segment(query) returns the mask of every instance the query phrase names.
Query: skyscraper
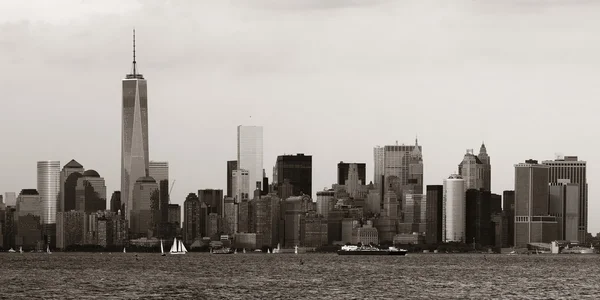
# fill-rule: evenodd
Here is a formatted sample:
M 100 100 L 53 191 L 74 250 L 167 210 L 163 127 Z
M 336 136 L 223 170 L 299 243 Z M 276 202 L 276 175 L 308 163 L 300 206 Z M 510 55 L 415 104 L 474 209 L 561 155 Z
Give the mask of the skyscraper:
M 427 216 L 426 235 L 426 242 L 429 244 L 437 244 L 442 242 L 442 236 L 443 208 L 443 191 L 444 189 L 442 185 L 427 185 L 426 190 L 426 199 L 427 203 L 426 212 Z
M 525 163 L 520 163 L 515 165 L 515 247 L 525 247 L 530 243 L 549 243 L 557 239 L 558 228 L 556 217 L 548 215 L 549 187 L 549 166 L 538 164 L 538 160 L 526 160 Z
M 228 194 L 224 195 L 228 197 L 233 197 L 232 187 L 233 181 L 232 182 L 233 171 L 238 169 L 238 165 L 237 160 L 232 160 L 234 161 L 227 161 L 227 188 L 226 193 Z
M 262 182 L 263 176 L 263 130 L 262 126 L 247 126 L 239 125 L 237 128 L 237 144 L 238 148 L 237 155 L 237 169 L 247 170 L 249 174 L 249 184 L 247 194 L 252 196 L 257 182 Z
M 42 224 L 56 224 L 56 215 L 59 192 L 60 168 L 60 161 L 37 161 L 37 189 L 41 198 L 42 204 Z
M 557 240 L 578 241 L 579 209 L 580 200 L 579 193 L 579 186 L 576 184 L 566 182 L 559 185 L 551 185 L 549 188 L 549 213 L 557 218 L 558 229 Z
M 189 193 L 184 202 L 184 241 L 187 243 L 193 243 L 196 238 L 201 238 L 200 221 L 199 223 L 200 213 L 200 202 L 197 195 L 194 193 Z
M 78 180 L 76 190 L 76 200 L 75 209 L 78 211 L 83 211 L 87 213 L 92 213 L 106 209 L 106 188 L 105 181 L 95 170 L 86 170 Z
M 484 166 L 483 162 L 478 158 L 480 157 L 474 155 L 472 149 L 468 149 L 462 161 L 458 166 L 458 173 L 465 181 L 465 191 L 469 189 L 473 189 L 478 190 L 484 188 L 485 174 Z
M 366 185 L 366 163 L 349 163 L 339 162 L 337 170 L 337 185 L 345 185 L 346 180 L 349 178 L 350 171 L 352 166 L 357 170 L 358 174 L 358 178 L 361 182 L 362 185 Z
M 578 238 L 579 242 L 585 243 L 588 230 L 588 194 L 586 161 L 579 160 L 577 156 L 565 156 L 552 161 L 543 161 L 542 164 L 549 166 L 549 181 L 551 185 L 561 185 L 566 179 L 570 183 L 578 185 L 579 189 L 579 195 Z
M 163 180 L 168 180 L 169 178 L 169 166 L 168 162 L 164 161 L 150 161 L 149 164 L 149 176 L 155 179 L 157 183 L 161 182 Z
M 110 204 L 110 210 L 115 213 L 118 213 L 121 209 L 122 204 L 121 203 L 121 195 L 120 191 L 114 191 L 111 197 Z
M 382 178 L 384 175 L 384 155 L 385 151 L 384 147 L 376 146 L 374 149 L 374 179 L 373 181 L 376 187 L 380 189 L 382 188 Z
M 8 206 L 15 206 L 16 204 L 16 193 L 14 192 L 6 192 L 4 201 L 7 207 Z
M 482 163 L 483 165 L 483 188 L 488 191 L 491 191 L 491 159 L 489 155 L 487 154 L 487 150 L 485 145 L 486 144 L 482 143 L 478 156 L 477 156 Z
M 312 156 L 300 153 L 296 155 L 284 155 L 278 156 L 276 164 L 277 172 L 277 181 L 279 186 L 283 185 L 287 179 L 292 186 L 292 196 L 299 196 L 303 194 L 308 195 L 312 198 Z M 278 194 L 280 198 L 285 199 L 283 194 L 280 188 L 278 188 Z
M 148 230 L 152 229 L 152 223 L 153 219 L 152 212 L 152 203 L 157 201 L 159 197 L 158 185 L 152 177 L 142 177 L 135 182 L 131 201 L 132 205 L 130 213 L 131 215 L 131 231 L 134 238 L 144 237 L 148 235 Z
M 125 215 L 127 220 L 130 220 L 130 215 L 133 205 L 133 187 L 137 180 L 149 175 L 148 121 L 147 83 L 142 74 L 137 73 L 135 46 L 135 32 L 134 30 L 133 49 L 133 56 L 132 73 L 127 75 L 122 81 L 122 152 L 121 195 L 122 201 L 125 205 Z M 132 221 L 129 226 L 133 226 Z
M 84 171 L 84 167 L 79 163 L 73 159 L 64 166 L 60 174 L 60 192 L 59 206 L 58 211 L 68 212 L 75 209 L 76 199 L 76 188 L 78 180 L 82 175 Z
M 232 177 L 232 191 L 234 202 L 237 203 L 241 202 L 244 199 L 249 199 L 250 195 L 254 195 L 255 188 L 249 188 L 250 182 L 250 178 L 249 171 L 243 169 L 233 170 Z M 250 190 L 250 193 L 245 192 Z
M 404 193 L 423 194 L 423 170 L 422 147 L 418 145 L 418 141 L 415 140 L 415 146 L 400 145 L 384 146 L 384 162 L 383 167 L 384 183 L 386 188 L 391 187 L 399 199 L 402 199 Z
M 504 219 L 507 223 L 506 228 L 506 233 L 503 233 L 503 240 L 505 240 L 503 247 L 514 247 L 514 235 L 515 229 L 514 231 L 515 219 L 515 192 L 512 190 L 507 190 L 503 192 L 503 206 L 502 204 L 503 209 Z
M 198 190 L 198 194 L 199 200 L 207 205 L 208 210 L 207 214 L 216 213 L 220 216 L 222 216 L 223 202 L 223 190 L 219 189 L 202 189 Z
M 444 228 L 443 233 L 445 242 L 458 242 L 460 241 L 465 242 L 466 237 L 465 234 L 465 213 L 466 208 L 464 184 L 465 184 L 464 179 L 459 175 L 453 174 L 444 180 L 444 212 L 443 216 L 444 220 Z

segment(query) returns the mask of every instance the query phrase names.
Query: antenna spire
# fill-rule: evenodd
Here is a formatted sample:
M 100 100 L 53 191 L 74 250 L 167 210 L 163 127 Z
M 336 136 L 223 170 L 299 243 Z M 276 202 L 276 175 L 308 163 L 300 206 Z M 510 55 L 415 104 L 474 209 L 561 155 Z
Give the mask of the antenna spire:
M 135 40 L 135 27 L 133 30 L 133 71 L 133 75 L 135 75 L 137 74 L 136 65 L 136 57 Z

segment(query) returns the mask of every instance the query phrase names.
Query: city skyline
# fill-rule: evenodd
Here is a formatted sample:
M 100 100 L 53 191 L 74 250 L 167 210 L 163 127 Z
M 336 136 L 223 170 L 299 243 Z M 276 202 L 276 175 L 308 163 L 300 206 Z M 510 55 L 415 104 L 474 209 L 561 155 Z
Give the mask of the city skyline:
M 464 38 L 470 46 L 457 46 L 456 52 L 477 50 L 490 54 L 474 60 L 486 68 L 476 69 L 472 61 L 468 61 L 460 79 L 445 77 L 463 56 L 453 52 L 447 57 L 417 53 L 430 47 L 425 37 L 414 37 L 423 44 L 406 48 L 390 43 L 393 54 L 383 55 L 389 62 L 371 58 L 368 53 L 378 49 L 354 50 L 336 60 L 326 61 L 338 52 L 331 50 L 352 43 L 378 43 L 367 36 L 371 32 L 358 25 L 350 26 L 362 30 L 354 37 L 346 36 L 340 27 L 323 17 L 314 21 L 330 23 L 337 36 L 319 56 L 309 50 L 307 54 L 291 51 L 282 32 L 276 30 L 274 40 L 281 42 L 276 49 L 289 51 L 308 64 L 308 70 L 276 60 L 277 64 L 261 66 L 251 60 L 262 57 L 252 51 L 268 46 L 251 38 L 242 39 L 251 53 L 249 57 L 232 49 L 236 47 L 211 38 L 211 32 L 201 32 L 193 43 L 210 48 L 192 59 L 181 51 L 156 46 L 174 38 L 173 49 L 186 48 L 181 35 L 167 38 L 169 32 L 188 22 L 203 22 L 184 18 L 168 26 L 159 34 L 151 23 L 157 17 L 142 17 L 135 11 L 126 11 L 124 17 L 117 17 L 115 9 L 76 23 L 89 33 L 89 37 L 59 45 L 37 45 L 40 58 L 31 58 L 41 70 L 27 76 L 43 76 L 47 82 L 43 94 L 21 90 L 24 74 L 3 74 L 5 99 L 16 99 L 7 106 L 12 113 L 0 121 L 0 127 L 8 129 L 11 146 L 0 149 L 5 171 L 0 182 L 0 192 L 15 192 L 36 187 L 34 168 L 37 161 L 58 159 L 62 166 L 72 159 L 96 169 L 106 180 L 108 194 L 120 189 L 119 162 L 119 80 L 130 62 L 131 27 L 138 28 L 141 69 L 151 78 L 149 110 L 151 159 L 170 162 L 170 177 L 177 181 L 171 202 L 183 205 L 186 194 L 205 188 L 226 189 L 225 161 L 235 158 L 236 125 L 251 123 L 264 126 L 264 159 L 268 177 L 277 156 L 287 153 L 305 153 L 313 156 L 313 194 L 335 183 L 338 161 L 367 162 L 367 183 L 373 179 L 372 149 L 376 145 L 393 145 L 396 140 L 409 146 L 417 133 L 424 152 L 424 185 L 440 185 L 456 168 L 465 151 L 484 141 L 493 159 L 492 192 L 514 189 L 514 165 L 527 159 L 552 160 L 555 152 L 578 156 L 588 162 L 589 215 L 599 211 L 600 205 L 594 201 L 599 145 L 591 138 L 596 134 L 586 93 L 597 94 L 598 88 L 592 86 L 590 62 L 599 46 L 586 41 L 600 26 L 593 20 L 581 25 L 589 30 L 582 32 L 569 27 L 539 36 L 531 51 L 553 48 L 543 55 L 532 56 L 533 52 L 501 45 L 493 37 L 500 34 L 507 41 L 522 42 L 532 28 L 520 29 L 521 33 L 512 32 L 510 23 L 495 16 L 486 21 L 476 18 L 487 9 L 481 4 L 465 4 L 452 11 L 446 21 L 470 30 L 463 37 L 450 29 L 436 29 L 450 34 L 449 40 L 442 38 L 442 45 L 453 45 L 452 38 Z M 9 67 L 27 66 L 21 61 L 41 34 L 66 38 L 77 34 L 54 21 L 48 20 L 51 25 L 42 33 L 36 24 L 3 23 L 3 27 L 15 34 L 6 38 L 17 46 L 17 53 L 1 47 L 0 56 Z M 348 21 L 359 11 L 374 19 L 384 16 L 382 10 L 403 8 L 400 4 L 379 3 L 353 7 L 354 12 L 334 7 L 332 13 L 343 21 Z M 581 109 L 581 115 L 572 121 L 568 129 L 552 130 L 558 105 L 567 100 Z M 554 23 L 550 17 L 558 15 L 560 10 L 550 4 L 539 4 L 549 8 L 531 21 L 534 31 Z M 380 108 L 395 108 L 393 99 L 403 99 L 417 117 L 397 118 Z M 585 18 L 588 7 L 597 8 L 599 4 L 565 4 L 570 18 Z M 212 108 L 214 117 L 191 119 L 186 111 L 193 102 L 206 103 L 189 111 Z M 437 125 L 417 127 L 430 110 L 450 111 L 451 118 L 435 114 Z M 526 13 L 514 13 L 510 3 L 500 7 L 499 14 L 520 22 L 530 16 Z M 345 120 L 365 118 L 355 130 L 351 124 L 341 128 L 330 116 L 339 113 Z M 233 19 L 234 25 L 220 30 L 226 31 L 241 25 L 225 4 L 219 4 L 216 13 Z M 64 118 L 64 112 L 81 105 L 83 93 L 86 110 L 93 110 L 95 114 L 81 113 Z M 245 7 L 237 7 L 243 15 L 268 14 L 270 10 L 285 7 L 261 7 L 257 13 Z M 341 72 L 351 72 L 348 79 L 355 87 L 344 89 L 349 83 L 328 82 Z M 129 15 L 138 17 L 117 26 L 100 27 L 99 23 L 116 18 L 126 20 Z M 13 115 L 31 117 L 26 130 L 11 130 L 18 121 Z M 261 37 L 274 23 L 255 23 L 257 32 L 252 37 Z M 410 92 L 399 92 L 394 88 L 406 75 L 416 78 L 403 83 Z M 227 91 L 220 85 L 229 85 L 231 77 L 244 94 Z M 414 11 L 432 10 L 432 18 L 443 19 L 441 12 L 425 7 L 408 7 Z M 503 25 L 489 33 L 473 29 L 477 25 Z M 292 17 L 281 26 L 293 33 L 298 17 Z M 284 111 L 286 106 L 301 100 L 307 105 L 291 112 Z M 67 79 L 75 82 L 72 91 L 64 91 L 48 85 L 63 86 Z M 367 54 L 371 66 L 347 63 Z M 600 222 L 589 217 L 590 233 L 600 232 Z M 577 64 L 577 75 L 570 68 L 560 74 L 552 68 Z M 189 100 L 198 82 L 204 82 L 201 93 Z M 80 131 L 77 145 L 72 144 L 74 123 Z M 87 45 L 88 39 L 107 44 L 106 48 Z M 519 61 L 518 70 L 507 70 L 504 64 Z M 286 98 L 290 89 L 296 93 L 300 89 L 305 96 Z M 52 104 L 40 103 L 41 95 L 51 95 Z M 510 52 L 506 56 L 489 49 L 490 45 Z M 67 58 L 87 63 L 76 66 L 65 63 Z M 465 113 L 463 107 L 479 108 L 473 116 Z M 314 40 L 324 40 L 328 33 L 315 32 Z M 426 30 L 433 30 L 424 19 L 416 23 Z M 399 25 L 388 17 L 378 24 Z M 572 128 L 587 129 L 579 135 L 570 134 Z M 85 79 L 72 78 L 81 72 L 90 72 Z M 429 91 L 430 85 L 444 91 L 441 95 Z M 191 140 L 212 142 L 181 146 Z M 282 112 L 271 114 L 282 99 Z M 52 117 L 33 117 L 52 110 Z M 219 56 L 215 44 L 228 50 Z M 21 26 L 32 26 L 30 33 L 23 33 Z M 420 64 L 403 65 L 416 57 Z M 49 146 L 38 148 L 27 139 Z M 158 13 L 149 7 L 142 7 L 143 12 Z M 316 4 L 307 4 L 311 9 L 324 10 Z M 576 56 L 562 56 L 581 48 Z M 536 111 L 536 122 L 531 122 L 531 111 Z M 456 20 L 466 14 L 468 22 Z M 487 73 L 473 85 L 470 81 Z M 389 71 L 391 80 L 380 76 Z M 471 123 L 452 122 L 467 118 Z M 567 38 L 569 43 L 551 42 Z M 426 72 L 437 72 L 426 80 Z M 510 118 L 513 127 L 504 127 Z M 224 106 L 211 106 L 220 100 Z M 57 72 L 56 76 L 48 76 L 48 71 Z M 188 4 L 197 8 L 207 4 Z M 272 84 L 273 77 L 283 77 Z M 384 61 L 392 66 L 385 70 Z M 174 57 L 171 66 L 167 57 Z M 330 85 L 324 88 L 321 79 Z M 324 110 L 321 104 L 330 101 Z M 440 65 L 428 64 L 429 59 Z M 482 46 L 472 46 L 478 40 Z M 168 6 L 167 11 L 178 10 Z

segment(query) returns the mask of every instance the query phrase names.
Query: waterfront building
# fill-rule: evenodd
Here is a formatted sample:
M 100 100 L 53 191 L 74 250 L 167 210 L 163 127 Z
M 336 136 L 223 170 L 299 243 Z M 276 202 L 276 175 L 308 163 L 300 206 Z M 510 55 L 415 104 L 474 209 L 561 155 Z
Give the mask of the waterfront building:
M 4 211 L 4 215 L 3 222 L 4 220 L 4 225 L 2 229 L 2 236 L 1 238 L 3 247 L 8 249 L 12 248 L 16 248 L 15 240 L 16 234 L 16 226 L 15 219 L 17 218 L 16 207 L 14 206 L 6 206 Z M 16 199 L 15 202 L 16 205 Z
M 135 32 L 134 30 L 132 72 L 125 77 L 122 81 L 122 136 L 121 145 L 122 149 L 121 156 L 121 199 L 125 206 L 125 210 L 124 214 L 127 221 L 131 220 L 132 212 L 134 208 L 135 204 L 133 200 L 134 187 L 139 178 L 146 178 L 149 174 L 148 119 L 148 105 L 147 82 L 143 75 L 137 72 L 137 66 L 135 50 Z M 139 222 L 135 221 L 128 224 L 131 226 L 139 226 Z M 154 185 L 158 185 L 154 179 Z
M 246 233 L 237 233 L 234 238 L 234 246 L 235 248 L 252 250 L 250 249 L 257 249 L 261 248 L 261 247 L 259 239 L 259 234 L 255 233 L 250 233 L 244 232 Z
M 495 228 L 492 228 L 491 218 L 492 214 L 491 209 L 491 193 L 483 188 L 479 189 L 468 189 L 466 192 L 466 228 L 465 232 L 466 238 L 465 243 L 473 243 L 484 246 L 492 246 L 494 242 Z
M 308 206 L 312 201 L 310 197 L 306 195 L 302 196 L 295 196 L 289 197 L 282 202 L 284 215 L 284 240 L 281 246 L 288 247 L 292 247 L 301 245 L 300 227 L 302 219 L 308 210 Z
M 238 207 L 235 202 L 233 198 L 225 197 L 224 200 L 224 206 L 223 227 L 223 231 L 227 234 L 233 234 L 237 232 L 238 210 L 237 212 Z
M 296 155 L 282 155 L 278 156 L 276 164 L 277 171 L 278 193 L 279 197 L 286 200 L 283 190 L 278 187 L 286 181 L 291 184 L 292 190 L 291 196 L 295 196 L 308 195 L 312 197 L 312 156 L 299 153 Z
M 207 236 L 211 238 L 211 239 L 215 239 L 218 236 L 219 232 L 219 223 L 220 217 L 218 214 L 214 213 L 210 213 L 208 216 L 207 221 Z
M 238 169 L 238 165 L 237 160 L 233 160 L 231 161 L 227 161 L 227 187 L 226 194 L 225 196 L 229 197 L 233 197 L 233 188 L 232 190 L 233 184 L 233 171 Z
M 181 206 L 178 204 L 169 204 L 168 207 L 168 222 L 175 225 L 175 228 L 180 228 L 181 226 Z
M 415 232 L 413 233 L 400 233 L 394 236 L 393 240 L 393 244 L 396 245 L 415 245 L 424 244 L 425 242 L 425 238 L 422 234 Z
M 443 203 L 443 189 L 444 191 L 443 185 L 427 185 L 426 190 L 426 212 L 427 216 L 426 235 L 426 242 L 429 244 L 438 244 L 442 242 L 443 216 L 443 210 L 444 212 Z
M 566 181 L 559 185 L 551 185 L 549 188 L 549 214 L 557 219 L 558 226 L 557 239 L 566 241 L 577 242 L 579 239 L 578 233 L 579 219 L 578 220 L 580 209 L 579 210 L 580 200 L 579 194 L 580 188 L 578 184 L 568 183 L 570 182 Z
M 551 161 L 543 161 L 542 164 L 549 167 L 549 181 L 551 185 L 560 185 L 566 182 L 577 185 L 579 188 L 578 235 L 578 242 L 586 243 L 586 237 L 588 230 L 588 196 L 587 171 L 587 165 L 586 161 L 579 160 L 577 156 L 564 156 Z
M 258 181 L 262 184 L 263 174 L 263 126 L 247 126 L 239 125 L 237 128 L 237 144 L 238 148 L 237 157 L 237 169 L 246 170 L 248 173 L 248 183 L 247 190 L 242 192 L 248 195 L 252 195 Z
M 352 244 L 373 245 L 379 245 L 379 240 L 378 231 L 373 225 L 372 221 L 367 221 L 367 223 L 357 227 L 353 228 L 353 232 L 352 237 L 353 239 Z
M 149 232 L 152 228 L 152 214 L 151 203 L 159 198 L 159 194 L 158 185 L 152 177 L 142 177 L 137 180 L 134 185 L 131 202 L 132 203 L 131 216 L 131 228 L 132 238 L 147 237 Z
M 453 174 L 444 180 L 444 189 L 443 193 L 444 201 L 443 226 L 444 224 L 443 233 L 443 240 L 446 242 L 465 242 L 466 238 L 465 233 L 465 212 L 466 206 L 465 202 L 464 179 L 459 175 Z
M 51 246 L 55 244 L 54 240 L 56 235 L 56 213 L 59 206 L 58 202 L 60 189 L 60 161 L 37 161 L 37 187 L 42 203 L 42 216 L 41 214 L 42 229 L 44 236 L 45 243 L 52 243 Z
M 188 244 L 193 243 L 197 239 L 201 238 L 200 217 L 200 201 L 198 197 L 195 193 L 189 193 L 184 203 L 184 224 L 183 228 L 184 234 L 184 242 Z
M 313 211 L 314 212 L 307 212 L 301 220 L 301 237 L 302 245 L 306 247 L 319 247 L 327 244 L 328 240 L 327 235 L 328 228 L 327 227 L 327 219 Z
M 554 216 L 549 216 L 548 212 L 549 186 L 549 166 L 540 164 L 539 165 L 537 160 L 527 160 L 523 163 L 515 164 L 515 247 L 521 248 L 526 246 L 531 243 L 549 243 L 557 239 L 558 225 Z
M 514 240 L 515 226 L 515 194 L 514 190 L 507 190 L 503 192 L 503 221 L 507 224 L 504 226 L 507 230 L 503 232 L 503 241 L 504 239 L 503 247 L 513 247 L 515 239 Z

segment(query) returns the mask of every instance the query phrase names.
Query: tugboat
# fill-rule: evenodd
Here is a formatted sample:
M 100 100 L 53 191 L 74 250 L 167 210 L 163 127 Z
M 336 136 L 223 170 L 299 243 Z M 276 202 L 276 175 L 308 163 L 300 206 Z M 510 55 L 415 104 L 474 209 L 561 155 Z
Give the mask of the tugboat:
M 359 246 L 350 245 L 346 246 L 342 246 L 341 250 L 337 251 L 338 255 L 397 255 L 404 256 L 409 252 L 404 249 L 399 249 L 395 247 L 390 247 L 387 249 L 381 249 L 376 247 L 370 246 Z

